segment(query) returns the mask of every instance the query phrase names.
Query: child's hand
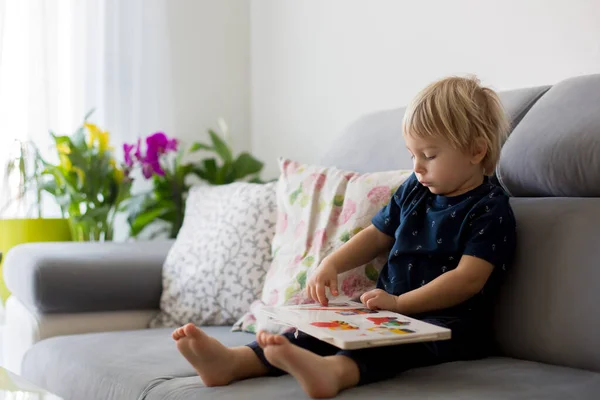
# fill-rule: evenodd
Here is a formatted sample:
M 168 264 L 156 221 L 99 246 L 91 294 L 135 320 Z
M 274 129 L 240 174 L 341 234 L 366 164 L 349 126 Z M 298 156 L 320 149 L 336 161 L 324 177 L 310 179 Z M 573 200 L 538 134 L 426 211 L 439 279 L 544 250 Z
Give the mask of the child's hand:
M 392 295 L 383 290 L 379 289 L 375 289 L 364 293 L 360 298 L 361 302 L 368 308 L 372 310 L 378 310 L 378 309 L 391 311 L 395 311 L 397 304 L 397 296 Z
M 338 275 L 336 267 L 325 259 L 310 277 L 307 283 L 307 293 L 309 297 L 324 306 L 328 306 L 328 300 L 326 295 L 325 288 L 329 286 L 332 296 L 338 296 L 337 275 Z

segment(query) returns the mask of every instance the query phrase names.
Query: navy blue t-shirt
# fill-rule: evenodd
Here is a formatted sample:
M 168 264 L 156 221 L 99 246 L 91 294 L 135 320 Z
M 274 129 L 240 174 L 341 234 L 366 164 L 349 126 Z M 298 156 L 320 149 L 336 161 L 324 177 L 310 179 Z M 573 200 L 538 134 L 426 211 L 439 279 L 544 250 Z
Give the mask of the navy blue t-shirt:
M 400 295 L 423 286 L 443 274 L 456 268 L 463 255 L 470 255 L 487 261 L 495 267 L 482 292 L 458 306 L 425 314 L 430 315 L 463 318 L 482 316 L 486 312 L 503 276 L 513 259 L 516 243 L 516 225 L 509 198 L 502 188 L 489 182 L 487 177 L 482 185 L 463 194 L 455 196 L 434 195 L 427 188 L 420 184 L 413 173 L 399 188 L 390 201 L 372 220 L 373 225 L 382 232 L 396 238 L 387 261 L 379 276 L 377 287 L 395 295 Z

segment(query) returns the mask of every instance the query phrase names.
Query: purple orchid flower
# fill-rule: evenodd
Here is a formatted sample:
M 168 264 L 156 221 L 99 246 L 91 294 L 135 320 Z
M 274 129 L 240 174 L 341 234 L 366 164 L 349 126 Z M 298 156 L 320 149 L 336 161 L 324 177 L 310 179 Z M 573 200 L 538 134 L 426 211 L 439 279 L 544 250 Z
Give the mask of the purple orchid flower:
M 164 177 L 165 173 L 160 164 L 160 157 L 165 154 L 172 151 L 177 151 L 178 143 L 177 139 L 170 139 L 162 132 L 156 132 L 146 138 L 146 154 L 143 156 L 141 149 L 141 139 L 138 140 L 136 145 L 126 143 L 123 147 L 125 155 L 125 162 L 129 168 L 137 161 L 141 164 L 142 173 L 147 180 L 154 174 Z M 131 152 L 134 148 L 135 150 L 132 158 Z
M 136 147 L 135 145 L 131 144 L 124 143 L 123 145 L 124 157 L 125 163 L 128 168 L 132 168 L 134 161 L 131 154 L 132 150 Z

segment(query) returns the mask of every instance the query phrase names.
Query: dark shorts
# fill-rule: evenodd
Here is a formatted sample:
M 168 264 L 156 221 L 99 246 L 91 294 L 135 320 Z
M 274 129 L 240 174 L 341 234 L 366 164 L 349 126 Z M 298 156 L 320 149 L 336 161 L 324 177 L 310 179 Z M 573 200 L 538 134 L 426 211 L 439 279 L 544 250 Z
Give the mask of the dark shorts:
M 283 334 L 293 344 L 321 356 L 327 356 L 340 355 L 348 357 L 357 363 L 360 374 L 359 385 L 371 383 L 382 380 L 391 378 L 400 373 L 410 369 L 454 361 L 479 359 L 486 356 L 488 347 L 477 333 L 478 330 L 459 320 L 442 318 L 443 319 L 424 319 L 424 321 L 452 329 L 452 339 L 443 341 L 418 343 L 353 350 L 342 350 L 332 345 L 299 331 L 297 339 L 293 332 Z M 248 345 L 269 370 L 268 375 L 277 376 L 285 374 L 285 372 L 271 365 L 265 357 L 262 349 L 255 341 Z

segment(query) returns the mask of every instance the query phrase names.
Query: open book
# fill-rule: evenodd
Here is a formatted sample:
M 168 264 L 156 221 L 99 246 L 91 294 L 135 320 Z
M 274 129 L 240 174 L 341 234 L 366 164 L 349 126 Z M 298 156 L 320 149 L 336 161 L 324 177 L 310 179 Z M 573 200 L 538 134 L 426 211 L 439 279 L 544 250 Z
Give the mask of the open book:
M 394 345 L 414 342 L 433 341 L 450 339 L 451 334 L 450 330 L 393 312 L 380 310 L 376 311 L 367 309 L 363 304 L 351 301 L 331 302 L 325 307 L 318 304 L 309 304 L 293 306 L 269 307 L 262 307 L 262 313 L 276 323 L 293 327 L 299 330 L 342 349 L 357 349 L 371 347 Z

